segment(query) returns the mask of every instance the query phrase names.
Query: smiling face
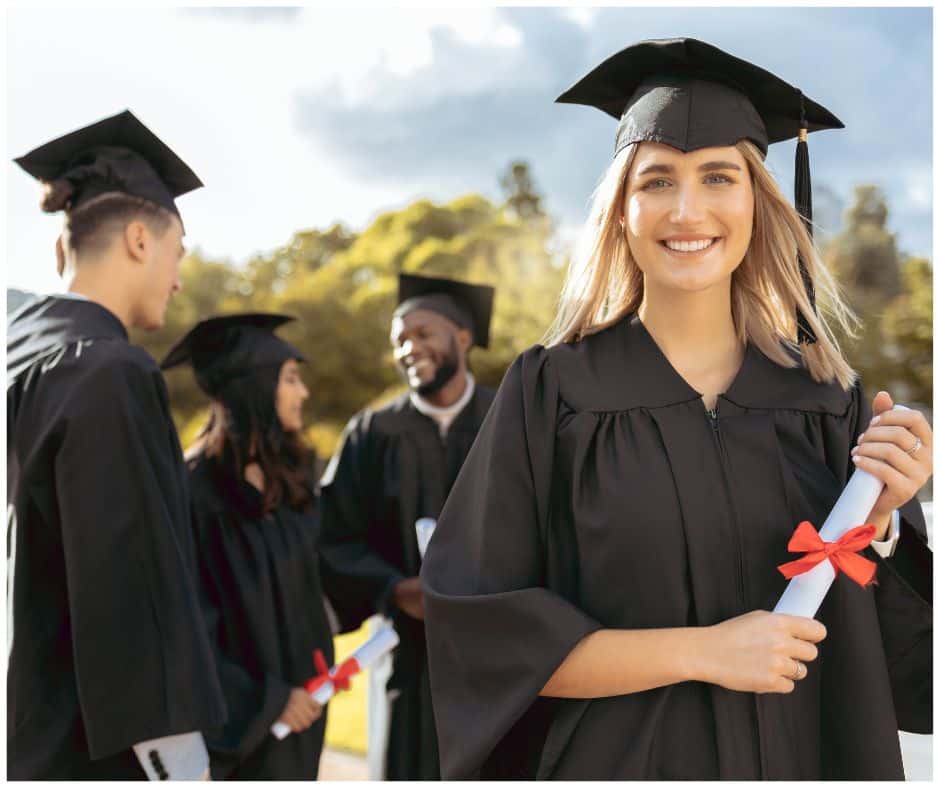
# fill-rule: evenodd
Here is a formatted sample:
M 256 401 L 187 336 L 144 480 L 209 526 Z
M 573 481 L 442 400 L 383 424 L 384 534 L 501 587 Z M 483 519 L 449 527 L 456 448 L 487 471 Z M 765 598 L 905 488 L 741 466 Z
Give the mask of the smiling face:
M 754 198 L 749 169 L 742 155 L 735 147 L 708 148 L 686 153 L 660 143 L 641 143 L 627 175 L 624 210 L 624 232 L 632 256 L 644 274 L 645 288 L 695 292 L 730 283 L 731 275 L 742 261 L 751 241 L 754 211 Z
M 291 359 L 285 362 L 280 368 L 275 397 L 275 405 L 276 413 L 284 432 L 300 432 L 303 427 L 303 418 L 302 409 L 304 401 L 309 397 L 309 392 L 302 380 L 300 374 L 300 366 L 296 360 Z
M 423 396 L 431 394 L 443 387 L 464 366 L 466 353 L 470 346 L 472 339 L 470 332 L 460 328 L 444 316 L 426 309 L 416 309 L 402 316 L 394 318 L 391 327 L 390 338 L 396 363 L 412 390 Z

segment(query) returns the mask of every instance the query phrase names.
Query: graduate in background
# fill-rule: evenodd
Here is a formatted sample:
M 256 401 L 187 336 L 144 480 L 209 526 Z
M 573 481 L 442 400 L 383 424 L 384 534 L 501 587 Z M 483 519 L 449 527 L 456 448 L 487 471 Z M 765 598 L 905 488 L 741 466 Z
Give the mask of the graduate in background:
M 421 562 L 415 526 L 419 519 L 437 517 L 474 440 L 493 397 L 493 391 L 476 385 L 467 365 L 471 345 L 487 347 L 493 295 L 492 288 L 443 279 L 402 274 L 399 283 L 399 303 L 392 320 L 390 337 L 397 365 L 411 388 L 382 409 L 360 411 L 346 425 L 341 444 L 321 480 L 323 515 L 322 555 L 342 590 L 330 595 L 344 631 L 355 629 L 366 618 L 377 612 L 392 618 L 400 639 L 387 688 L 391 709 L 385 775 L 387 779 L 440 779 L 439 762 L 427 671 L 423 601 L 418 573 Z
M 212 401 L 208 422 L 187 457 L 191 483 L 192 519 L 206 617 L 230 718 L 221 732 L 208 737 L 213 778 L 299 780 L 316 779 L 326 723 L 326 711 L 313 701 L 302 685 L 315 674 L 313 650 L 321 649 L 328 664 L 333 660 L 332 636 L 324 607 L 317 553 L 319 531 L 313 453 L 304 444 L 302 407 L 309 393 L 300 376 L 301 353 L 273 332 L 292 318 L 279 315 L 250 313 L 215 317 L 201 321 L 176 344 L 161 364 L 165 370 L 186 362 L 193 367 L 197 383 Z M 284 721 L 294 732 L 281 741 L 269 732 L 275 721 Z
M 812 301 L 817 292 L 844 328 L 847 315 L 800 216 L 781 193 L 762 162 L 768 144 L 798 136 L 798 207 L 810 219 L 805 135 L 841 125 L 829 112 L 766 71 L 691 38 L 636 44 L 611 57 L 559 99 L 596 106 L 621 119 L 614 159 L 602 180 L 546 343 L 523 352 L 509 371 L 443 512 L 423 567 L 431 677 L 444 779 L 517 776 L 562 779 L 904 779 L 897 731 L 931 732 L 932 572 L 923 516 L 914 495 L 931 474 L 932 430 L 919 412 L 894 410 L 887 392 L 876 396 L 873 410 Z M 877 564 L 877 585 L 864 587 L 838 576 L 815 620 L 769 613 L 787 583 L 776 567 L 788 560 L 787 542 L 802 519 L 820 527 L 857 464 L 886 484 L 869 518 L 878 533 L 865 554 Z
M 9 779 L 194 779 L 208 772 L 208 756 L 200 731 L 220 725 L 226 713 L 197 596 L 183 458 L 171 418 L 164 381 L 154 360 L 142 349 L 128 344 L 127 328 L 156 329 L 163 325 L 168 300 L 180 287 L 183 227 L 174 198 L 202 185 L 191 169 L 127 110 L 39 147 L 16 162 L 44 184 L 43 211 L 65 213 L 65 226 L 56 246 L 59 270 L 69 281 L 68 293 L 32 301 L 12 317 L 8 327 L 7 386 L 8 591 L 10 644 L 7 680 L 7 758 Z

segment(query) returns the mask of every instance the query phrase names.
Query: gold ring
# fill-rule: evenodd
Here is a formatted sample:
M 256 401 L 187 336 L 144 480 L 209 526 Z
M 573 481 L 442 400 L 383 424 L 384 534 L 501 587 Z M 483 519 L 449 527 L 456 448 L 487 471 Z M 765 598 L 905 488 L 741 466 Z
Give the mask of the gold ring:
M 912 457 L 922 448 L 923 444 L 920 438 L 916 438 L 914 446 L 906 452 Z

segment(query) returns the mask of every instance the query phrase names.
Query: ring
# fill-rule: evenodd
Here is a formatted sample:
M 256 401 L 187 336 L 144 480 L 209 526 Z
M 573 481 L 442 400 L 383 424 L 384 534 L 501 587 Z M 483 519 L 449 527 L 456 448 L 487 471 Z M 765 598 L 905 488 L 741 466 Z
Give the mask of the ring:
M 918 450 L 919 451 L 923 444 L 920 438 L 915 438 L 915 444 L 911 449 L 906 451 L 911 457 L 915 457 L 914 456 Z
M 796 674 L 788 677 L 791 680 L 796 681 L 800 680 L 805 677 L 806 673 L 805 674 L 806 666 L 801 662 L 797 661 Z

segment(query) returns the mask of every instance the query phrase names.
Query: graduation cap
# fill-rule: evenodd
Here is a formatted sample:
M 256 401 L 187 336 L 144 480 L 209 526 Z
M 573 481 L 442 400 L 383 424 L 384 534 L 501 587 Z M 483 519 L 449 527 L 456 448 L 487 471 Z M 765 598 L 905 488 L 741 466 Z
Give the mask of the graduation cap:
M 475 345 L 485 349 L 489 344 L 489 332 L 495 289 L 489 286 L 469 284 L 455 280 L 404 274 L 399 274 L 398 304 L 393 317 L 403 317 L 416 309 L 427 309 L 446 317 L 460 327 L 471 331 Z
M 769 144 L 797 137 L 795 192 L 795 207 L 812 237 L 811 178 L 806 140 L 809 132 L 845 126 L 830 111 L 772 73 L 691 37 L 643 41 L 612 55 L 555 100 L 559 102 L 594 106 L 619 120 L 614 156 L 628 145 L 644 141 L 660 142 L 686 152 L 708 147 L 732 146 L 744 138 L 752 141 L 765 156 Z M 797 312 L 798 338 L 802 344 L 817 341 L 809 322 Z M 815 310 L 815 295 L 812 281 L 801 257 L 800 270 L 810 303 Z
M 119 192 L 145 199 L 180 215 L 173 199 L 203 185 L 194 172 L 129 110 L 119 113 L 50 141 L 15 160 L 27 173 L 45 183 L 61 179 L 69 181 L 74 191 L 66 210 L 71 210 L 105 192 Z
M 211 397 L 217 396 L 227 383 L 260 366 L 279 365 L 290 359 L 301 361 L 306 360 L 299 350 L 273 333 L 276 328 L 295 319 L 285 315 L 266 313 L 241 313 L 204 319 L 198 323 L 172 347 L 159 366 L 165 370 L 190 362 L 195 372 L 197 383 Z

